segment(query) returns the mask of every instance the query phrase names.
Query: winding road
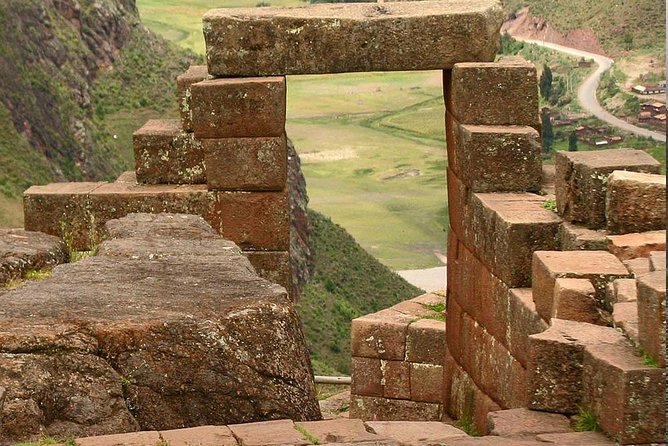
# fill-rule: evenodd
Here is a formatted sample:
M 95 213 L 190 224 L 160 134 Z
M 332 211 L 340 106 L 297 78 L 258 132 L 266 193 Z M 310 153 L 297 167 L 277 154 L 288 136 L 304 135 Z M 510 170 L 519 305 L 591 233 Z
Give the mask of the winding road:
M 581 84 L 578 91 L 578 99 L 583 109 L 609 124 L 625 131 L 641 136 L 651 138 L 658 141 L 666 142 L 666 135 L 636 126 L 614 116 L 605 110 L 599 103 L 596 96 L 596 91 L 599 85 L 602 74 L 613 66 L 614 61 L 608 57 L 552 43 L 512 36 L 517 40 L 533 44 L 563 52 L 568 54 L 587 59 L 593 59 L 597 65 L 597 69 L 588 77 Z

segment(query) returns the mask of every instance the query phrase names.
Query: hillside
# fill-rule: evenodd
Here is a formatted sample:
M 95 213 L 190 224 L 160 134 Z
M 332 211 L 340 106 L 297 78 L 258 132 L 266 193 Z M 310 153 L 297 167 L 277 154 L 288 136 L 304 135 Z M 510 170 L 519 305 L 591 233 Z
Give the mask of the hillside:
M 81 3 L 74 0 L 8 0 L 0 3 L 0 99 L 0 127 L 3 137 L 0 141 L 0 226 L 21 225 L 20 198 L 23 190 L 31 184 L 52 181 L 110 179 L 133 165 L 130 140 L 131 132 L 140 126 L 147 117 L 175 109 L 173 80 L 196 56 L 156 36 L 141 24 L 134 0 L 123 0 Z
M 399 302 L 421 294 L 421 290 L 409 284 L 361 248 L 345 230 L 320 213 L 310 210 L 308 214 L 311 225 L 310 243 L 313 259 L 311 278 L 302 291 L 298 307 L 298 311 L 304 325 L 315 373 L 320 374 L 350 373 L 350 321 L 361 315 L 375 312 Z
M 527 5 L 532 15 L 546 20 L 560 32 L 566 34 L 588 29 L 592 30 L 607 53 L 613 57 L 619 56 L 630 50 L 652 50 L 659 57 L 665 50 L 665 41 L 666 37 L 665 22 L 666 6 L 665 2 L 653 0 L 501 0 L 508 13 L 514 13 Z M 540 26 L 546 26 L 543 22 Z

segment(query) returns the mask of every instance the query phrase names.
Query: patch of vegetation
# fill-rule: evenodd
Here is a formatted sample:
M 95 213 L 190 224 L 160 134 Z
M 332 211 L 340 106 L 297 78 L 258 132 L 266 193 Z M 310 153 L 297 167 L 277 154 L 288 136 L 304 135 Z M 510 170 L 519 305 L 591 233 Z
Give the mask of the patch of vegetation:
M 409 284 L 375 259 L 357 244 L 353 238 L 342 228 L 320 213 L 310 210 L 308 214 L 312 225 L 311 248 L 314 258 L 311 278 L 303 290 L 297 305 L 297 310 L 303 323 L 306 337 L 316 374 L 337 375 L 350 375 L 350 329 L 352 319 L 367 314 L 372 313 L 423 293 L 423 291 Z
M 453 423 L 454 426 L 471 436 L 481 436 L 480 432 L 477 428 L 473 419 L 473 393 L 469 390 L 466 395 L 465 400 L 463 413 L 461 417 Z
M 55 439 L 51 437 L 45 437 L 37 442 L 29 442 L 17 443 L 13 446 L 44 446 L 58 444 L 62 444 L 65 446 L 76 446 L 76 443 L 74 439 L 70 438 L 60 441 Z
M 547 210 L 555 212 L 557 212 L 557 208 L 556 201 L 555 199 L 548 199 L 543 202 L 542 207 Z
M 643 362 L 646 366 L 654 368 L 660 368 L 661 366 L 658 361 L 658 360 L 648 353 L 643 351 L 641 351 Z
M 307 430 L 304 426 L 296 422 L 294 426 L 297 431 L 301 433 L 305 440 L 306 440 L 311 444 L 316 445 L 320 444 L 317 438 L 309 432 Z
M 578 415 L 574 416 L 574 429 L 579 432 L 592 431 L 599 431 L 599 426 L 598 421 L 593 413 L 589 410 L 584 408 L 580 408 Z

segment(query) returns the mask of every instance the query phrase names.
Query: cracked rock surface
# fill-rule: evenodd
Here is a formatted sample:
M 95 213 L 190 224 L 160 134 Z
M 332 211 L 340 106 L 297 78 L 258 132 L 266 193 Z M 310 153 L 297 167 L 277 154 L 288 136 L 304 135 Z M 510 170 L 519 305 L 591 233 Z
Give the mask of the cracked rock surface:
M 281 418 L 308 420 L 320 419 L 308 354 L 298 318 L 284 288 L 260 278 L 236 245 L 220 238 L 200 217 L 171 214 L 136 214 L 106 223 L 109 239 L 102 244 L 98 256 L 55 268 L 52 277 L 0 295 L 0 388 L 6 389 L 0 419 L 0 441 L 38 438 L 44 435 L 59 437 L 97 435 L 131 431 L 169 429 L 208 424 L 229 424 Z

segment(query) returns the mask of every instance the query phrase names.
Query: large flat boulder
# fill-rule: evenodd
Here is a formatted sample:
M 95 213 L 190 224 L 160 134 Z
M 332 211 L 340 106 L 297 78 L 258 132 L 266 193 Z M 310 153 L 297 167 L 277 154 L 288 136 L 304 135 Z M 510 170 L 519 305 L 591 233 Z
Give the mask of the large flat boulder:
M 0 388 L 5 388 L 5 402 L 0 415 L 0 440 L 20 440 L 46 435 L 58 437 L 94 435 L 141 430 L 169 429 L 210 424 L 229 424 L 281 418 L 307 420 L 320 419 L 309 358 L 298 318 L 284 288 L 260 278 L 236 245 L 219 237 L 201 217 L 170 214 L 136 214 L 106 223 L 109 239 L 101 244 L 98 256 L 55 268 L 51 278 L 23 286 L 0 297 Z
M 66 246 L 60 238 L 40 232 L 26 231 L 22 229 L 6 229 L 0 228 L 0 288 L 8 282 L 15 279 L 19 279 L 27 272 L 32 270 L 49 269 L 67 260 L 68 254 Z
M 341 5 L 324 4 L 289 8 L 257 8 L 241 9 L 227 8 L 211 10 L 203 17 L 209 74 L 218 77 L 232 77 L 372 71 L 402 71 L 452 68 L 458 62 L 493 61 L 497 50 L 500 29 L 504 16 L 499 3 L 494 0 L 448 0 L 442 1 L 349 4 Z

